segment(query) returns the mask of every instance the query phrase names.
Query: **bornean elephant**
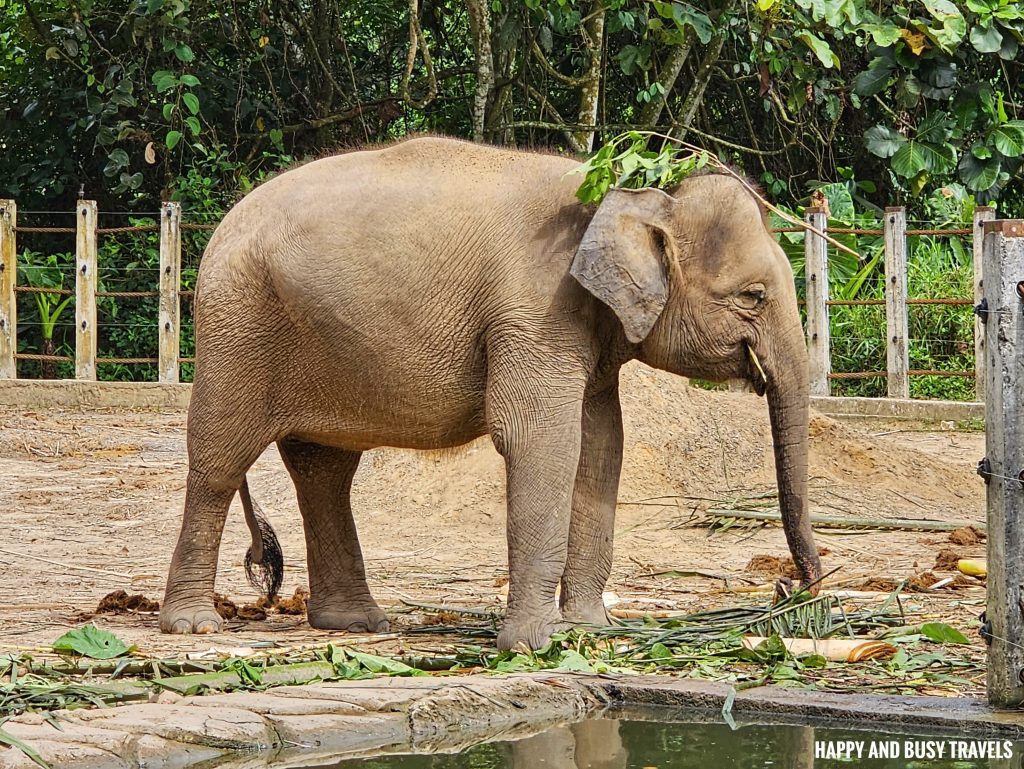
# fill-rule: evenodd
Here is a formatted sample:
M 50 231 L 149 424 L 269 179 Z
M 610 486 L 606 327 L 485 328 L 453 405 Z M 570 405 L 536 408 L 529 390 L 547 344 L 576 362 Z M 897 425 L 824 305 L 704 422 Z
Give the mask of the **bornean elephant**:
M 209 242 L 200 269 L 195 300 L 196 368 L 187 431 L 189 466 L 183 525 L 168 577 L 160 624 L 165 633 L 213 632 L 222 624 L 212 601 L 221 531 L 232 496 L 240 491 L 254 537 L 254 561 L 264 558 L 245 483 L 247 469 L 275 441 L 296 487 L 306 537 L 311 594 L 307 615 L 313 627 L 376 631 L 387 625 L 368 588 L 348 494 L 362 451 L 381 446 L 429 449 L 459 446 L 487 433 L 506 462 L 510 586 L 507 615 L 497 645 L 541 647 L 562 623 L 605 623 L 601 594 L 611 567 L 614 515 L 623 444 L 617 372 L 631 358 L 685 376 L 746 379 L 768 399 L 785 535 L 804 581 L 821 575 L 807 510 L 808 387 L 806 351 L 790 266 L 768 230 L 761 205 L 738 180 L 726 175 L 691 176 L 672 191 L 612 189 L 597 208 L 576 201 L 576 160 L 426 136 L 379 148 L 322 159 L 284 173 L 251 192 L 227 214 Z

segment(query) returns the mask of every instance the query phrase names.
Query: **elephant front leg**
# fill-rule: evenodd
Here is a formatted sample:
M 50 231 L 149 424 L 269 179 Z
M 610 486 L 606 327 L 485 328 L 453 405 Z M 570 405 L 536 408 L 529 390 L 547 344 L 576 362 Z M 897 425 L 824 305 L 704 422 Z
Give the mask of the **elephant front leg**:
M 612 565 L 614 519 L 622 458 L 623 436 L 621 413 L 617 383 L 597 393 L 587 393 L 583 404 L 581 449 L 573 496 L 566 565 L 561 583 L 561 607 L 564 620 L 576 624 L 609 624 L 602 596 Z
M 360 459 L 360 453 L 292 440 L 283 440 L 277 445 L 295 486 L 305 534 L 310 587 L 307 617 L 311 627 L 356 632 L 381 632 L 390 629 L 384 613 L 372 597 L 367 583 L 363 559 L 352 512 L 350 496 L 352 480 Z
M 565 566 L 573 484 L 579 455 L 582 384 L 577 392 L 562 390 L 542 395 L 525 389 L 536 383 L 521 383 L 492 397 L 488 405 L 492 437 L 506 464 L 508 545 L 510 578 L 507 615 L 497 640 L 498 649 L 510 649 L 523 644 L 532 649 L 539 649 L 547 643 L 552 633 L 564 625 L 554 595 Z

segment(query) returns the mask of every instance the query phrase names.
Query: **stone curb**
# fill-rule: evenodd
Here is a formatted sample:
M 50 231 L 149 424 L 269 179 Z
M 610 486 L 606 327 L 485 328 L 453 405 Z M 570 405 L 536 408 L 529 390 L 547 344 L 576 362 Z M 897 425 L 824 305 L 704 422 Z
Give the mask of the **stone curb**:
M 485 676 L 375 679 L 272 688 L 261 692 L 244 692 L 183 698 L 162 696 L 161 702 L 55 713 L 60 731 L 37 714 L 25 714 L 5 722 L 2 729 L 35 749 L 53 769 L 182 769 L 199 765 L 233 769 L 289 766 L 292 759 L 305 765 L 315 760 L 380 753 L 401 748 L 422 752 L 455 751 L 498 736 L 525 736 L 562 722 L 579 720 L 601 704 L 598 693 L 572 677 L 520 675 L 501 678 Z M 0 748 L 0 769 L 26 769 L 36 766 L 21 750 Z
M 728 684 L 657 676 L 611 678 L 552 674 L 377 679 L 280 687 L 260 692 L 244 692 L 184 698 L 161 695 L 161 702 L 58 713 L 60 732 L 38 714 L 24 714 L 5 723 L 3 729 L 33 747 L 55 769 L 183 769 L 200 765 L 228 769 L 278 768 L 393 752 L 456 752 L 489 739 L 519 739 L 562 723 L 579 720 L 605 706 L 616 706 L 626 715 L 631 708 L 671 708 L 665 715 L 676 720 L 717 721 L 730 690 Z M 975 699 L 827 693 L 762 686 L 737 693 L 731 711 L 737 721 L 841 725 L 844 729 L 884 730 L 888 732 L 969 733 L 972 738 L 1024 739 L 1024 712 L 997 711 Z M 27 769 L 36 765 L 17 749 L 0 749 L 0 769 Z M 636 717 L 651 718 L 650 709 Z

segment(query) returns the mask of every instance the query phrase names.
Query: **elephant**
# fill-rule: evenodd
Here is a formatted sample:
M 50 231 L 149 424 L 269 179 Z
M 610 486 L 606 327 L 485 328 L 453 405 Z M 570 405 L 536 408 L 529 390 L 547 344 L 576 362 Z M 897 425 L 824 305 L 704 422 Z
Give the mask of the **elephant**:
M 215 632 L 222 626 L 213 601 L 217 555 L 229 505 L 239 492 L 253 533 L 253 562 L 262 561 L 265 537 L 253 515 L 245 474 L 266 447 L 275 442 L 295 486 L 306 540 L 310 589 L 307 620 L 315 628 L 378 632 L 388 627 L 386 617 L 369 592 L 349 494 L 362 451 L 384 446 L 413 449 L 448 449 L 488 435 L 505 462 L 509 592 L 498 648 L 541 648 L 556 630 L 572 624 L 608 622 L 601 594 L 611 570 L 613 526 L 623 447 L 617 372 L 633 359 L 682 376 L 747 380 L 768 402 L 784 531 L 803 582 L 814 582 L 822 573 L 807 513 L 808 391 L 807 354 L 790 264 L 767 228 L 763 206 L 744 183 L 724 173 L 687 177 L 676 189 L 611 189 L 597 207 L 576 200 L 578 160 L 433 136 L 423 136 L 321 159 L 286 171 L 253 190 L 231 209 L 213 233 L 201 263 L 194 300 L 196 361 L 187 428 L 188 470 L 183 520 L 169 571 L 159 627 L 169 633 Z

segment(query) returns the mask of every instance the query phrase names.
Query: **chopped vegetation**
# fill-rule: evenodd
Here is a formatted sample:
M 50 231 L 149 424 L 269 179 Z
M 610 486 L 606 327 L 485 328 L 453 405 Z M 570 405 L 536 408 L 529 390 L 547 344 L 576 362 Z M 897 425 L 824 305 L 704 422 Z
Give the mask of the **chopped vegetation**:
M 446 652 L 426 655 L 380 656 L 333 644 L 312 647 L 227 649 L 182 660 L 146 658 L 108 632 L 89 625 L 64 634 L 51 649 L 0 657 L 0 721 L 19 714 L 148 701 L 165 690 L 184 696 L 214 691 L 257 690 L 280 685 L 389 676 L 453 675 L 470 672 L 554 671 L 595 674 L 662 673 L 730 682 L 740 688 L 771 683 L 834 690 L 862 689 L 907 692 L 949 693 L 983 675 L 982 661 L 961 632 L 939 621 L 908 625 L 901 587 L 868 608 L 849 608 L 833 593 L 811 597 L 805 591 L 773 604 L 716 609 L 660 621 L 649 618 L 557 634 L 543 650 L 499 652 L 490 644 L 496 634 L 494 618 L 473 610 L 466 611 L 467 625 L 425 625 L 409 634 L 413 638 L 431 635 Z M 869 641 L 883 637 L 898 650 L 888 660 L 867 660 L 854 664 L 831 662 L 819 653 L 795 656 L 787 650 L 784 638 L 842 638 Z M 744 646 L 744 637 L 766 638 L 751 649 Z M 446 620 L 458 616 L 457 611 L 446 610 Z M 956 651 L 947 650 L 947 645 L 963 646 Z

